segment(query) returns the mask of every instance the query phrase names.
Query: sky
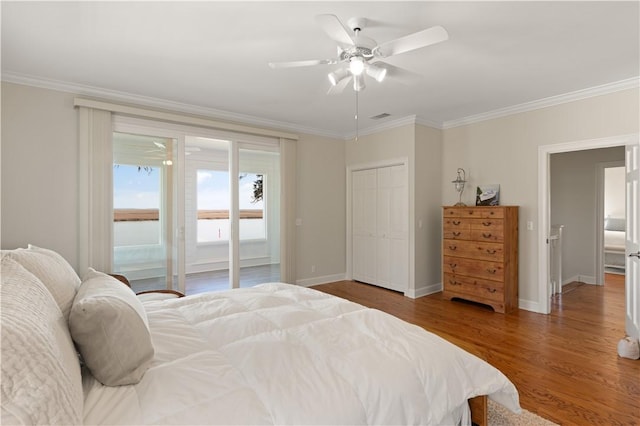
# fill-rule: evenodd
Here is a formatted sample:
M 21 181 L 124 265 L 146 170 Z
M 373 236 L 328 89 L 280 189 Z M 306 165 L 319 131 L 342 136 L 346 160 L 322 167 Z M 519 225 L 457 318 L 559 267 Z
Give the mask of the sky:
M 114 167 L 113 173 L 114 179 L 114 209 L 137 209 L 160 208 L 160 171 L 159 167 L 153 167 L 150 171 L 138 170 L 137 166 L 119 165 Z M 197 175 L 198 197 L 198 209 L 228 209 L 230 204 L 228 185 L 228 175 L 227 171 L 198 170 Z M 256 203 L 251 203 L 253 192 L 253 183 L 256 178 L 256 174 L 249 174 L 240 180 L 240 209 L 263 209 L 263 201 Z

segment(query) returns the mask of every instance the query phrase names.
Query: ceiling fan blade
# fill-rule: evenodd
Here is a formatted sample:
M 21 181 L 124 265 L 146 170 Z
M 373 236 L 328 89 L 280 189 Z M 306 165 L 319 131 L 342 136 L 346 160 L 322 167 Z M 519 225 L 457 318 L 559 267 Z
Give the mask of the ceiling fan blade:
M 348 77 L 342 79 L 334 86 L 332 85 L 327 93 L 327 94 L 332 95 L 336 95 L 341 94 L 351 81 L 353 76 L 349 75 Z
M 329 37 L 343 46 L 352 46 L 356 44 L 350 32 L 338 18 L 332 14 L 322 14 L 315 17 L 316 21 Z
M 307 60 L 287 62 L 280 62 L 276 63 L 270 62 L 268 65 L 273 69 L 301 67 L 320 65 L 325 65 L 336 64 L 338 61 L 331 59 L 327 59 L 323 60 Z
M 387 73 L 386 74 L 387 78 L 391 78 L 405 84 L 415 84 L 424 77 L 417 73 L 398 67 L 382 61 L 376 61 L 374 64 L 379 67 L 386 69 Z
M 403 37 L 380 44 L 373 49 L 373 52 L 375 56 L 383 58 L 417 49 L 448 40 L 448 33 L 442 26 L 435 26 Z

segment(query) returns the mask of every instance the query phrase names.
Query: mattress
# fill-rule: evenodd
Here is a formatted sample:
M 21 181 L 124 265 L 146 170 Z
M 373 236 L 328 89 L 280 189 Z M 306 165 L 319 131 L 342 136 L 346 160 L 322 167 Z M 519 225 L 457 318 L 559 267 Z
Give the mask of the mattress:
M 270 283 L 250 288 L 194 295 L 178 299 L 144 302 L 156 355 L 152 364 L 138 385 L 105 387 L 87 372 L 83 372 L 84 422 L 90 424 L 453 424 L 469 421 L 467 399 L 484 394 L 515 412 L 520 412 L 517 390 L 505 375 L 489 364 L 435 335 L 392 316 L 315 290 L 279 283 Z

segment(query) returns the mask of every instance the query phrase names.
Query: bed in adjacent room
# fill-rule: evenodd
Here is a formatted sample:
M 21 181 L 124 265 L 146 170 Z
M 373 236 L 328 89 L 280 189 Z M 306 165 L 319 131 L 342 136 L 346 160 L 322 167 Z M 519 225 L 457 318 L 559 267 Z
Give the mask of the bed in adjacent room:
M 604 245 L 605 271 L 609 273 L 619 273 L 624 274 L 625 270 L 625 263 L 626 259 L 625 254 L 625 218 L 606 218 L 604 226 Z
M 507 377 L 486 362 L 435 335 L 392 316 L 316 290 L 280 283 L 271 283 L 249 288 L 160 300 L 140 301 L 131 290 L 111 277 L 92 270 L 79 286 L 70 307 L 47 295 L 41 281 L 9 256 L 3 256 L 2 293 L 3 356 L 2 371 L 2 423 L 167 424 L 464 424 L 470 423 L 469 399 L 484 395 L 516 412 L 520 411 L 517 391 Z M 86 364 L 81 373 L 77 358 L 69 355 L 73 350 L 72 337 Z M 34 327 L 33 339 L 24 339 L 29 327 Z M 30 294 L 31 303 L 24 307 L 25 294 Z M 29 369 L 22 366 L 24 357 L 29 357 Z M 65 309 L 70 330 L 66 329 Z M 4 353 L 7 346 L 14 350 Z

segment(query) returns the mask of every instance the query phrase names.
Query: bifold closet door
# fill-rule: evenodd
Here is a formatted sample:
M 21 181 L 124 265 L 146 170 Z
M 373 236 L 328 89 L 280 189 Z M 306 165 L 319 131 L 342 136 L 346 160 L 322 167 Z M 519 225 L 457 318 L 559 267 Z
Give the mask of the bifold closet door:
M 377 225 L 376 221 L 377 207 L 377 173 L 375 169 L 353 171 L 352 176 L 352 279 L 375 285 L 376 277 L 376 243 Z
M 400 165 L 377 169 L 377 240 L 376 261 L 377 271 L 376 284 L 388 288 L 399 291 L 406 291 L 408 284 L 408 194 L 405 167 Z
M 404 165 L 384 167 L 353 171 L 352 176 L 352 279 L 399 291 L 405 291 L 408 286 L 408 197 L 406 169 Z

